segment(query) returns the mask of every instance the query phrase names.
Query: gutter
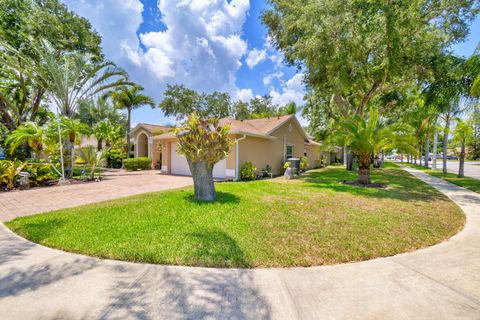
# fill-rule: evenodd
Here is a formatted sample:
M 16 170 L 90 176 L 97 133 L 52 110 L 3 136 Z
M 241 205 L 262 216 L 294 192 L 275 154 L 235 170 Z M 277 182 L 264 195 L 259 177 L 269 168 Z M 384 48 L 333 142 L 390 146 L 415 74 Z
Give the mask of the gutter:
M 246 138 L 246 134 L 243 134 L 243 137 L 240 138 L 236 140 L 235 141 L 236 147 L 235 145 L 236 150 L 235 169 L 235 181 L 236 181 L 240 180 L 239 171 L 239 143 L 240 141 L 245 139 Z

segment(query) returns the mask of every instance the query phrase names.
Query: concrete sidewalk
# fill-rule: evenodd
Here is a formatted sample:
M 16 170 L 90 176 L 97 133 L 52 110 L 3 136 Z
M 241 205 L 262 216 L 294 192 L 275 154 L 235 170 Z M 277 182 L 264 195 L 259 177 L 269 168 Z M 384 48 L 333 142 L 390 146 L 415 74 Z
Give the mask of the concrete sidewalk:
M 464 210 L 467 216 L 466 228 L 460 233 L 444 243 L 411 253 L 357 263 L 323 267 L 278 269 L 213 269 L 137 264 L 95 259 L 43 247 L 24 240 L 0 225 L 0 318 L 7 319 L 303 319 L 480 319 L 480 195 L 413 169 L 405 169 L 446 194 Z

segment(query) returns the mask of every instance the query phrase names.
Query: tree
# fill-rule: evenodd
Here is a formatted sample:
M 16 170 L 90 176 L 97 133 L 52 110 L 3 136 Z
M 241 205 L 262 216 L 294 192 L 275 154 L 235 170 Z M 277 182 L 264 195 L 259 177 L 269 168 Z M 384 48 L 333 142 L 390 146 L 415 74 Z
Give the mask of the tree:
M 229 117 L 232 113 L 232 104 L 230 95 L 228 93 L 215 91 L 211 94 L 203 94 L 203 98 L 205 106 L 205 109 L 201 116 L 207 117 L 224 118 Z
M 272 97 L 267 95 L 257 96 L 251 99 L 249 103 L 250 110 L 252 118 L 263 118 L 275 116 L 277 113 L 277 105 L 273 104 Z
M 18 51 L 21 55 L 11 56 L 17 66 L 18 72 L 14 72 L 4 67 L 0 67 L 0 113 L 0 118 L 7 126 L 9 130 L 13 130 L 24 122 L 36 120 L 40 116 L 45 123 L 45 90 L 43 81 L 37 77 L 31 77 L 24 71 L 32 61 L 39 62 L 40 57 L 33 48 L 40 45 L 41 39 L 49 41 L 58 52 L 77 52 L 93 54 L 101 60 L 100 36 L 93 30 L 87 19 L 78 16 L 57 0 L 2 0 L 0 7 L 0 42 Z
M 239 101 L 234 102 L 232 108 L 232 116 L 237 120 L 242 120 L 249 119 L 251 118 L 251 114 L 250 112 L 248 103 L 239 100 Z
M 272 45 L 283 52 L 286 62 L 302 70 L 307 87 L 307 99 L 310 100 L 303 112 L 311 122 L 327 125 L 332 119 L 336 122 L 354 115 L 366 117 L 370 106 L 378 106 L 380 114 L 385 114 L 398 107 L 398 99 L 402 97 L 401 93 L 429 76 L 434 61 L 445 53 L 453 43 L 463 40 L 468 34 L 468 25 L 480 10 L 478 1 L 460 1 L 448 0 L 442 1 L 420 0 L 416 1 L 324 0 L 268 0 L 272 8 L 265 11 L 262 18 L 268 30 Z M 312 121 L 315 116 L 321 119 Z
M 286 105 L 279 108 L 277 113 L 279 114 L 277 115 L 293 115 L 297 113 L 297 106 L 295 102 L 290 102 L 286 104 Z
M 90 167 L 90 172 L 89 176 L 92 181 L 94 178 L 97 167 L 104 165 L 106 158 L 106 154 L 105 150 L 96 150 L 95 146 L 90 145 L 89 146 L 81 147 L 79 150 L 79 155 L 82 160 L 86 165 Z
M 173 85 L 167 84 L 167 87 L 164 93 L 164 98 L 159 105 L 166 117 L 172 116 L 179 120 L 185 119 L 189 115 L 195 112 L 199 114 L 203 113 L 203 100 L 201 95 L 194 90 L 187 88 L 183 85 Z
M 217 118 L 203 119 L 194 113 L 187 118 L 181 127 L 177 128 L 175 132 L 178 139 L 178 152 L 186 157 L 194 182 L 194 196 L 195 200 L 212 201 L 216 200 L 216 195 L 213 178 L 213 168 L 215 164 L 227 156 L 233 143 L 229 136 L 229 126 L 219 126 L 219 121 Z
M 370 105 L 380 96 L 394 92 L 428 74 L 432 60 L 439 56 L 452 44 L 465 38 L 468 34 L 468 25 L 478 12 L 480 4 L 476 1 L 432 1 L 428 0 L 410 1 L 388 1 L 350 0 L 346 1 L 328 0 L 308 0 L 302 1 L 280 0 L 268 0 L 272 7 L 264 12 L 262 19 L 267 27 L 274 46 L 282 51 L 287 62 L 305 70 L 305 80 L 309 88 L 317 98 L 327 102 L 320 105 L 337 116 L 347 117 L 351 114 L 364 115 Z M 380 105 L 382 111 L 394 106 L 393 99 L 391 103 Z
M 46 148 L 45 147 L 46 141 L 48 140 L 45 129 L 35 123 L 31 122 L 26 122 L 19 127 L 15 130 L 7 137 L 6 142 L 10 149 L 10 152 L 12 152 L 17 148 L 22 146 L 26 144 L 27 145 L 32 148 L 35 153 L 37 158 L 42 159 L 49 163 L 54 171 L 60 176 L 62 176 L 61 172 L 53 165 L 50 159 L 45 152 Z
M 114 107 L 111 102 L 107 97 L 101 96 L 95 100 L 91 99 L 81 101 L 78 108 L 78 115 L 77 117 L 81 122 L 86 124 L 91 127 L 95 127 L 99 123 L 104 121 L 108 121 L 112 124 L 119 124 L 126 128 L 126 116 L 119 109 Z
M 402 125 L 387 125 L 379 120 L 378 110 L 371 108 L 367 119 L 359 115 L 354 115 L 346 119 L 339 124 L 340 128 L 337 132 L 337 136 L 348 144 L 354 153 L 358 158 L 358 183 L 363 184 L 370 184 L 370 171 L 371 159 L 383 150 L 397 148 L 403 150 L 408 150 L 415 154 L 415 139 L 406 127 Z
M 166 116 L 173 116 L 178 120 L 182 120 L 188 117 L 190 114 L 195 113 L 201 117 L 209 118 L 207 117 L 223 118 L 231 116 L 234 112 L 234 111 L 230 95 L 228 93 L 216 91 L 210 94 L 203 93 L 199 93 L 182 85 L 167 85 L 167 88 L 164 93 L 164 98 L 159 105 Z
M 466 153 L 466 149 L 465 147 L 468 142 L 472 139 L 473 135 L 473 129 L 470 122 L 465 121 L 459 119 L 457 122 L 456 128 L 454 129 L 453 134 L 454 141 L 460 145 L 459 164 L 459 168 L 458 177 L 464 177 L 464 165 Z
M 153 108 L 155 105 L 153 98 L 142 93 L 143 87 L 137 85 L 132 86 L 134 87 L 124 87 L 119 90 L 111 92 L 111 96 L 115 106 L 120 109 L 127 109 L 126 150 L 129 157 L 130 155 L 130 142 L 131 120 L 131 114 L 133 110 L 145 105 L 149 105 Z
M 91 129 L 86 125 L 80 122 L 79 120 L 66 117 L 62 117 L 60 121 L 60 125 L 62 136 L 65 137 L 65 143 L 67 147 L 66 149 L 70 152 L 70 161 L 66 167 L 65 170 L 67 177 L 71 178 L 73 175 L 73 170 L 75 162 L 75 145 L 80 141 L 82 136 L 91 135 Z
M 426 99 L 426 103 L 435 105 L 440 114 L 444 123 L 443 140 L 443 173 L 447 173 L 448 138 L 450 133 L 450 127 L 452 120 L 458 117 L 466 111 L 469 107 L 468 100 L 469 91 L 473 83 L 476 72 L 480 66 L 478 62 L 472 65 L 475 60 L 468 60 L 450 55 L 445 55 L 435 64 L 434 75 L 434 80 L 429 82 L 425 90 Z

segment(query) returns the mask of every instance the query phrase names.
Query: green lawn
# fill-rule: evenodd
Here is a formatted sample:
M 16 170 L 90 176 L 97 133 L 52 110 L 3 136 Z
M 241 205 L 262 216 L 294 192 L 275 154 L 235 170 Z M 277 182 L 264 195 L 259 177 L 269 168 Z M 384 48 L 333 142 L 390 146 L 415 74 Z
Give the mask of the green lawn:
M 19 218 L 6 223 L 12 230 L 31 240 L 48 246 L 99 257 L 164 264 L 228 267 L 252 267 L 309 266 L 365 260 L 413 250 L 443 241 L 462 229 L 465 218 L 461 210 L 444 196 L 399 168 L 390 165 L 385 169 L 376 170 L 373 176 L 375 181 L 389 184 L 387 189 L 375 189 L 343 185 L 340 181 L 356 179 L 354 174 L 337 167 L 312 171 L 300 179 L 287 181 L 282 178 L 261 181 L 217 183 L 218 199 L 217 203 L 200 203 L 192 200 L 192 189 L 188 188 L 142 195 L 33 216 Z
M 402 164 L 416 169 L 421 170 L 431 175 L 445 180 L 470 190 L 480 193 L 480 179 L 470 178 L 472 177 L 468 177 L 458 178 L 457 174 L 451 173 L 444 174 L 441 170 L 437 170 L 427 169 L 425 167 L 418 165 L 406 163 Z

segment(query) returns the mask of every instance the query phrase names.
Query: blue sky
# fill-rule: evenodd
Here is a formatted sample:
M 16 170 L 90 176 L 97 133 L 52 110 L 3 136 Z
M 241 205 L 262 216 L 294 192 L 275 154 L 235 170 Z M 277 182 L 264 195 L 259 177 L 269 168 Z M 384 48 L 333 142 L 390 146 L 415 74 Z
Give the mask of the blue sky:
M 293 101 L 301 104 L 304 91 L 302 83 L 302 74 L 293 68 L 286 67 L 282 62 L 281 54 L 269 46 L 266 37 L 266 30 L 260 20 L 261 13 L 266 7 L 265 2 L 260 0 L 177 0 L 61 0 L 74 11 L 90 20 L 93 26 L 103 38 L 102 44 L 106 57 L 128 71 L 133 80 L 144 86 L 147 93 L 160 102 L 166 83 L 182 83 L 199 91 L 210 92 L 216 90 L 229 92 L 234 99 L 246 100 L 256 95 L 270 94 L 278 105 Z M 480 40 L 480 17 L 472 24 L 470 37 L 463 43 L 456 45 L 452 48 L 457 55 L 469 56 L 473 53 Z M 133 122 L 162 123 L 172 123 L 173 119 L 165 118 L 160 110 L 146 107 L 134 111 Z

